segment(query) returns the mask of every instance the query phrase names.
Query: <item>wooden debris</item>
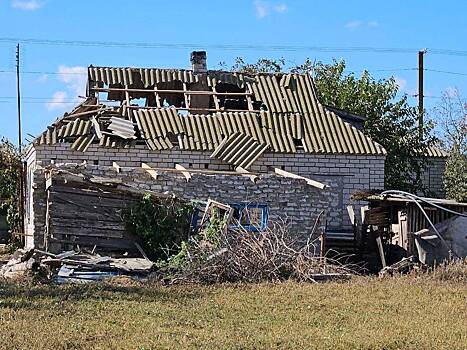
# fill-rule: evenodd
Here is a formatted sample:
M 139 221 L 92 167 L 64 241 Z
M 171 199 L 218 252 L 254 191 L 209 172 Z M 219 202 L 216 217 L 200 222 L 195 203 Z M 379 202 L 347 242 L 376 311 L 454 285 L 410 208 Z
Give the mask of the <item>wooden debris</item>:
M 241 167 L 236 167 L 235 171 L 239 173 L 243 176 L 245 176 L 249 178 L 253 183 L 256 183 L 258 176 L 251 173 L 247 170 Z
M 117 172 L 115 173 L 119 173 L 121 172 L 121 168 L 119 164 L 115 162 L 113 162 L 112 165 L 113 169 Z
M 191 175 L 189 171 L 181 165 L 180 164 L 176 164 L 175 167 L 176 170 L 180 170 L 186 179 L 188 183 L 189 182 L 191 178 Z
M 157 180 L 159 175 L 159 173 L 155 170 L 151 168 L 152 167 L 145 163 L 142 163 L 142 167 L 153 179 Z
M 282 176 L 295 179 L 301 179 L 306 181 L 308 185 L 321 189 L 323 189 L 327 187 L 328 186 L 324 184 L 306 177 L 291 173 L 278 168 L 275 168 L 274 170 L 276 174 Z

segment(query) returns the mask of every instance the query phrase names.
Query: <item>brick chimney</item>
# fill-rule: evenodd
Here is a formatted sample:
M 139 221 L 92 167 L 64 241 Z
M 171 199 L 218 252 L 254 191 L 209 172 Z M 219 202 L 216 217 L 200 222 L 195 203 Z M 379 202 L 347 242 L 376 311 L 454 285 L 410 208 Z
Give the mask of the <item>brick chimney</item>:
M 207 56 L 206 51 L 192 51 L 191 56 L 192 70 L 196 73 L 206 73 L 207 71 Z

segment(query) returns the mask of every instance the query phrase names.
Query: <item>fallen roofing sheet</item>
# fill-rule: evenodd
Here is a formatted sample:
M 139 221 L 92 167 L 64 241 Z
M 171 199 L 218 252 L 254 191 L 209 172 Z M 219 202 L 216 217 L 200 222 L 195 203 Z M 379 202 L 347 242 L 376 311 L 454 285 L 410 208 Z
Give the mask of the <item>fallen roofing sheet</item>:
M 268 147 L 268 145 L 259 143 L 250 136 L 240 133 L 236 133 L 224 139 L 218 147 L 214 151 L 211 156 L 211 158 L 217 158 L 241 168 L 246 169 L 257 159 L 261 156 Z
M 132 121 L 126 120 L 122 118 L 115 117 L 111 117 L 110 120 L 110 124 L 107 128 L 112 131 L 113 134 L 122 138 L 126 139 L 135 138 L 135 131 L 134 126 Z

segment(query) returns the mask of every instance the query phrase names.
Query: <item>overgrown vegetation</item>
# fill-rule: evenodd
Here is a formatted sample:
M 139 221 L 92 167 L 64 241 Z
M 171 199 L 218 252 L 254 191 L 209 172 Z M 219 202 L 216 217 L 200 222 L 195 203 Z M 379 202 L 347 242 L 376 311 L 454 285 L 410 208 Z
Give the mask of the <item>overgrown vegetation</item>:
M 11 231 L 19 231 L 20 222 L 20 218 L 18 202 L 21 172 L 21 159 L 18 150 L 12 143 L 5 139 L 0 140 L 0 211 L 6 212 L 6 219 Z
M 169 259 L 158 272 L 157 277 L 170 284 L 179 283 L 215 284 L 229 282 L 240 282 L 253 283 L 290 280 L 315 282 L 317 278 L 331 278 L 330 273 L 334 274 L 333 278 L 340 278 L 344 279 L 363 270 L 361 266 L 355 265 L 347 262 L 347 256 L 339 260 L 318 257 L 319 242 L 316 238 L 316 231 L 312 234 L 307 242 L 301 242 L 287 233 L 287 226 L 277 224 L 257 232 L 249 232 L 240 228 L 236 229 L 224 230 L 224 223 L 215 214 L 208 226 L 197 235 L 184 242 L 179 253 Z
M 412 192 L 423 191 L 422 175 L 427 165 L 425 154 L 428 148 L 434 144 L 435 139 L 432 134 L 433 126 L 427 119 L 423 129 L 423 139 L 419 138 L 418 113 L 416 108 L 409 105 L 407 94 L 401 97 L 397 96 L 399 88 L 394 78 L 375 80 L 368 71 L 363 71 L 359 78 L 353 73 L 346 73 L 346 65 L 344 60 L 334 61 L 330 64 L 319 62 L 314 63 L 307 59 L 303 64 L 286 67 L 285 59 L 261 59 L 254 63 L 247 63 L 241 58 L 237 58 L 234 64 L 231 68 L 236 71 L 251 73 L 258 72 L 275 72 L 288 71 L 298 73 L 311 72 L 314 77 L 320 101 L 327 105 L 367 117 L 364 127 L 364 132 L 374 140 L 382 145 L 388 152 L 386 160 L 385 173 L 385 188 L 390 189 L 396 189 Z M 225 63 L 221 63 L 221 67 L 226 67 Z
M 172 198 L 159 198 L 147 193 L 140 201 L 130 207 L 124 212 L 123 217 L 128 231 L 141 239 L 144 249 L 151 260 L 156 261 L 166 258 L 176 253 L 182 242 L 187 239 L 193 210 L 192 206 L 179 200 Z
M 228 284 L 209 286 L 186 285 L 169 287 L 120 279 L 105 283 L 86 285 L 42 285 L 0 284 L 0 349 L 195 349 L 330 349 L 334 350 L 365 349 L 411 350 L 426 349 L 465 349 L 467 334 L 465 299 L 467 282 L 456 277 L 467 265 L 455 264 L 429 273 L 383 278 L 355 277 L 348 281 L 317 284 L 302 283 Z
M 444 147 L 450 154 L 446 164 L 444 179 L 444 187 L 448 198 L 463 202 L 467 202 L 467 101 L 462 97 L 457 89 L 444 92 L 440 105 L 435 110 L 436 117 L 440 120 L 441 138 Z

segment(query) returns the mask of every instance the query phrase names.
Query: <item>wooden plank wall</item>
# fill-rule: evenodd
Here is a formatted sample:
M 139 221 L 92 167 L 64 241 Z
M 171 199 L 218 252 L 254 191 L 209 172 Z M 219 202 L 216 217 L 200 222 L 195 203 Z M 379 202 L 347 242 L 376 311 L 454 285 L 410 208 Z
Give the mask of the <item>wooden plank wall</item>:
M 50 190 L 49 210 L 49 222 L 48 245 L 50 251 L 62 251 L 74 248 L 78 245 L 92 250 L 96 245 L 96 252 L 137 252 L 135 245 L 136 238 L 126 232 L 123 217 L 123 210 L 139 199 L 135 195 L 103 188 L 103 186 L 85 185 L 81 183 L 65 182 L 55 178 Z

